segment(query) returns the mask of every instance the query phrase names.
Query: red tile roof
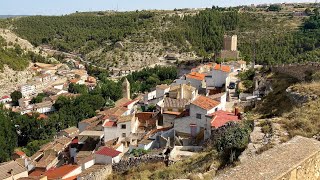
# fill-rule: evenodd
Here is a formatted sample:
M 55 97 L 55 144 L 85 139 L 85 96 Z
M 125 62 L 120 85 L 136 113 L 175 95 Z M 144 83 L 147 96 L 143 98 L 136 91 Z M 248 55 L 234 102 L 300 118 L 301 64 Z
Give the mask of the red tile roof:
M 79 141 L 77 137 L 73 139 L 71 143 L 72 144 L 78 144 Z
M 201 81 L 205 79 L 205 74 L 194 72 L 192 72 L 188 74 L 187 73 L 186 77 L 192 79 L 200 80 Z
M 60 179 L 64 176 L 68 174 L 80 166 L 72 165 L 65 165 L 63 166 L 62 166 L 58 168 L 52 170 L 48 170 L 44 175 L 46 175 L 48 179 Z
M 237 116 L 233 113 L 225 111 L 220 110 L 212 114 L 213 116 L 211 123 L 211 126 L 217 128 L 221 127 L 222 126 L 228 122 L 233 121 L 239 121 L 239 120 L 238 116 Z
M 25 153 L 22 151 L 18 151 L 20 150 L 14 152 L 21 157 L 21 156 L 25 156 Z
M 116 122 L 112 121 L 106 121 L 103 125 L 103 127 L 116 127 L 117 123 L 116 125 Z
M 29 177 L 38 177 L 42 176 L 45 172 L 46 171 L 42 171 L 37 169 L 37 170 L 32 171 L 29 175 Z
M 220 70 L 224 72 L 231 72 L 231 70 L 230 66 L 224 65 L 222 65 L 222 68 L 220 64 L 216 64 L 214 68 L 216 70 Z
M 42 119 L 49 119 L 47 118 L 49 117 L 44 114 L 40 114 L 37 119 L 39 120 Z
M 1 97 L 0 100 L 10 98 L 10 97 L 6 95 L 6 96 Z
M 103 148 L 99 150 L 94 154 L 97 154 L 107 156 L 114 157 L 118 156 L 121 152 L 108 147 L 103 147 Z
M 129 101 L 123 104 L 123 105 L 121 106 L 126 107 L 133 103 L 137 102 L 137 100 L 132 100 L 130 101 Z
M 139 121 L 144 121 L 148 120 L 152 118 L 154 113 L 152 112 L 139 112 L 141 113 L 136 113 L 136 117 L 137 117 Z
M 76 82 L 80 81 L 80 79 L 73 79 L 69 80 L 70 82 L 71 83 L 78 83 Z
M 192 103 L 192 104 L 197 106 L 201 108 L 206 110 L 210 110 L 219 105 L 221 103 L 219 102 L 214 100 L 209 98 L 210 97 L 202 96 L 198 96 Z

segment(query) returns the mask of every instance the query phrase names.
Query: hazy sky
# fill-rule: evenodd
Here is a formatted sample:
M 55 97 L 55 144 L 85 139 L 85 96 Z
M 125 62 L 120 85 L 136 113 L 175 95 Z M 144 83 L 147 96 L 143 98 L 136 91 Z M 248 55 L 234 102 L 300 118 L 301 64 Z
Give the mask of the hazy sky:
M 314 0 L 246 0 L 0 0 L 0 15 L 57 15 L 68 14 L 77 11 L 86 11 L 109 10 L 115 10 L 124 11 L 128 10 L 157 9 L 190 8 L 212 7 L 212 5 L 219 6 L 232 6 L 254 4 L 268 3 L 287 2 L 314 2 Z

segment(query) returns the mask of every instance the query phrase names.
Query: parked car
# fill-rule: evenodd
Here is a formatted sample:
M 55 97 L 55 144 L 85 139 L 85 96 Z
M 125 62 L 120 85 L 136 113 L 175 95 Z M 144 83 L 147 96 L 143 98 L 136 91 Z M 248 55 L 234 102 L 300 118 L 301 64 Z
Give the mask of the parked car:
M 230 89 L 235 89 L 236 87 L 236 86 L 235 82 L 230 82 L 229 86 L 227 87 Z

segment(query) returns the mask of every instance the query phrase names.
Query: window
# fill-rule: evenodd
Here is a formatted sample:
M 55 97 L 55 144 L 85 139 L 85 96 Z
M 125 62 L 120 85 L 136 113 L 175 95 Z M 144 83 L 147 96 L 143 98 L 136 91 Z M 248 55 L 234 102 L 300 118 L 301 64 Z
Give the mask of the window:
M 122 124 L 121 127 L 121 129 L 126 129 L 126 124 Z
M 122 133 L 122 136 L 123 138 L 126 137 L 126 133 Z
M 201 114 L 198 114 L 197 112 L 196 117 L 197 119 L 201 119 Z

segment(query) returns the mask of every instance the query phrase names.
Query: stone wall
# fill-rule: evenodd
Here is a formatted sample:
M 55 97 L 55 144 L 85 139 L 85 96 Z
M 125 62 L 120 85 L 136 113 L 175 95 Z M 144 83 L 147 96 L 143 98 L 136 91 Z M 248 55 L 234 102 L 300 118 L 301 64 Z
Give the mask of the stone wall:
M 310 62 L 311 63 L 301 64 L 296 64 L 282 65 L 272 66 L 271 69 L 274 72 L 279 73 L 286 74 L 295 78 L 301 81 L 304 81 L 308 72 L 320 71 L 320 63 Z
M 280 180 L 313 180 L 320 179 L 320 150 L 319 152 L 312 156 L 306 159 L 305 160 L 305 161 L 295 167 L 290 171 L 284 175 L 278 178 Z
M 296 136 L 288 142 L 278 145 L 266 151 L 261 154 L 241 163 L 241 164 L 222 173 L 213 178 L 216 180 L 263 180 L 267 179 L 274 180 L 313 180 L 320 179 L 320 142 L 314 139 L 305 138 L 300 136 Z
M 165 160 L 165 156 L 155 155 L 145 155 L 140 157 L 136 157 L 125 159 L 123 159 L 118 163 L 113 164 L 112 167 L 113 171 L 120 172 L 124 172 L 143 163 L 151 163 L 164 162 Z
M 79 175 L 78 174 L 77 180 L 105 180 L 112 172 L 112 166 L 110 165 L 95 165 L 91 167 L 84 171 Z

